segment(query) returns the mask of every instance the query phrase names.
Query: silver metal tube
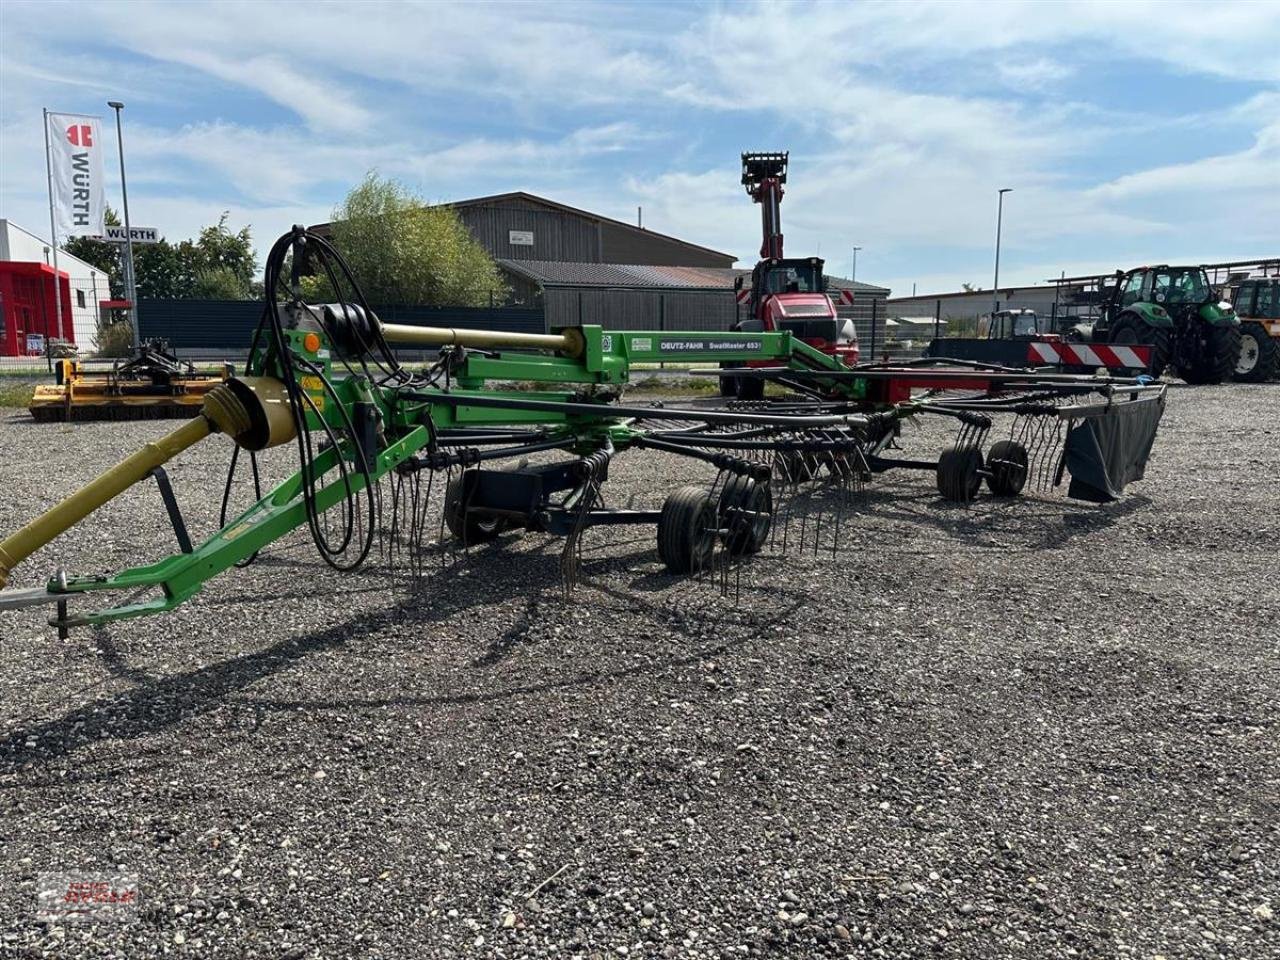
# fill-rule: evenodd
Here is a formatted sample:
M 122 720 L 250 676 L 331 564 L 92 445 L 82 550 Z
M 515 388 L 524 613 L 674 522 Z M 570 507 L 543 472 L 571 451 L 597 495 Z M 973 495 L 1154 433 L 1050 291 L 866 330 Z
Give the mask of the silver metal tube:
M 998 213 L 995 258 L 995 271 L 993 289 L 993 315 L 998 309 L 998 287 L 1002 218 L 1003 197 L 1005 193 L 1010 192 L 1012 188 L 1001 188 L 998 192 Z
M 52 175 L 48 120 L 48 109 L 43 109 L 50 220 L 52 264 L 54 273 L 55 307 L 56 323 L 57 330 L 56 334 L 60 339 L 63 335 L 61 286 L 58 265 L 58 249 L 52 191 Z M 25 349 L 25 345 L 19 345 L 19 349 Z
M 131 228 L 123 148 L 121 113 L 124 104 L 115 100 L 107 104 L 115 110 L 116 120 L 125 231 L 125 245 L 126 281 L 128 294 L 131 305 L 130 311 L 133 345 L 136 351 L 140 346 L 140 331 L 131 232 Z
M 502 331 L 430 327 L 381 323 L 382 334 L 388 342 L 422 346 L 443 346 L 454 345 L 483 349 L 533 349 L 560 352 L 572 355 L 580 353 L 582 341 L 577 331 L 554 334 L 533 334 Z

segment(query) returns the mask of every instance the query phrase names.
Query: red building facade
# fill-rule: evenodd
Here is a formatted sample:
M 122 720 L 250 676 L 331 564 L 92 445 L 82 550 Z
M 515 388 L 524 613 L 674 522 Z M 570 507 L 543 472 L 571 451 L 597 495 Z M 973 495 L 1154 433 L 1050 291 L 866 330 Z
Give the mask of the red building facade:
M 29 356 L 42 354 L 50 337 L 75 342 L 69 277 L 65 271 L 58 271 L 56 288 L 62 300 L 61 324 L 59 328 L 55 296 L 54 269 L 50 266 L 40 262 L 0 261 L 0 356 Z

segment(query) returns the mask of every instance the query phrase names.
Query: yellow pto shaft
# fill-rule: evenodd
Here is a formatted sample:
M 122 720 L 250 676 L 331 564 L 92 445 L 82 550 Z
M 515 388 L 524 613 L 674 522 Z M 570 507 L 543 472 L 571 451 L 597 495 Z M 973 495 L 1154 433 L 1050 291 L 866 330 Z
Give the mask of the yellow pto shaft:
M 131 486 L 143 480 L 155 469 L 212 433 L 225 433 L 245 448 L 256 450 L 285 442 L 295 435 L 286 390 L 278 380 L 265 377 L 235 378 L 216 387 L 206 395 L 201 413 L 173 432 L 145 446 L 4 540 L 0 542 L 0 589 L 5 586 L 9 572 L 21 561 Z
M 129 487 L 145 478 L 154 469 L 210 434 L 213 428 L 210 422 L 202 413 L 166 436 L 145 446 L 4 540 L 0 542 L 0 588 L 6 584 L 9 571 L 32 553 L 65 531 Z
M 455 345 L 480 349 L 532 349 L 559 352 L 571 357 L 580 356 L 583 351 L 583 338 L 579 331 L 571 329 L 555 334 L 535 334 L 490 330 L 426 327 L 397 324 L 381 323 L 382 334 L 388 342 L 421 346 L 440 346 Z

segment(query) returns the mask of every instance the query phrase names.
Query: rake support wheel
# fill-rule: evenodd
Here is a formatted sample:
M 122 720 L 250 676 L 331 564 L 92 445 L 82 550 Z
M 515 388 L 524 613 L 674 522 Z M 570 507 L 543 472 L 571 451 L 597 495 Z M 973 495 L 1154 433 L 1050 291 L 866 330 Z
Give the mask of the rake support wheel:
M 983 456 L 976 446 L 950 446 L 943 451 L 939 459 L 936 476 L 938 492 L 948 501 L 966 503 L 972 500 L 980 488 L 982 481 Z
M 669 572 L 676 574 L 694 573 L 707 568 L 710 564 L 714 550 L 718 526 L 717 505 L 705 487 L 685 486 L 674 490 L 664 502 L 658 523 L 657 542 L 659 556 Z
M 763 548 L 771 527 L 773 507 L 771 489 L 767 483 L 760 483 L 746 476 L 734 476 L 727 481 L 720 495 L 718 511 L 721 526 L 729 531 L 726 546 L 732 555 L 756 554 Z
M 1011 440 L 1003 440 L 992 445 L 987 456 L 987 465 L 988 469 L 987 484 L 993 495 L 1001 497 L 1011 497 L 1019 495 L 1024 488 L 1028 473 L 1029 458 L 1026 448 L 1021 444 Z
M 468 509 L 468 487 L 476 481 L 468 475 L 474 471 L 467 471 L 447 484 L 444 505 L 444 517 L 447 528 L 453 536 L 467 545 L 482 543 L 496 539 L 508 525 L 504 519 L 479 515 Z

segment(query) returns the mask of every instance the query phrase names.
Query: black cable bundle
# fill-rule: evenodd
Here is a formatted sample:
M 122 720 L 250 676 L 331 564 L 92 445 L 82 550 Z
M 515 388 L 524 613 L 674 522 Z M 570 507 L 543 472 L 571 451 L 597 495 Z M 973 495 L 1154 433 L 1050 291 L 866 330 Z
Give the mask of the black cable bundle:
M 350 356 L 336 346 L 345 339 L 326 328 L 333 358 L 351 375 L 363 375 L 379 387 L 416 389 L 434 384 L 445 371 L 447 358 L 442 358 L 425 375 L 415 376 L 400 365 L 386 341 L 372 311 L 346 261 L 327 239 L 298 226 L 278 239 L 269 252 L 264 269 L 265 306 L 253 338 L 251 353 L 257 352 L 265 336 L 290 399 L 309 531 L 321 557 L 337 570 L 353 570 L 362 564 L 371 550 L 377 524 L 377 486 L 364 448 L 354 441 L 355 428 L 350 415 L 323 369 L 289 348 L 282 307 L 287 303 L 302 308 L 298 280 L 304 252 L 310 253 L 335 292 L 347 328 L 342 332 L 358 341 Z M 316 450 L 306 412 L 309 408 L 325 431 L 325 449 L 333 450 L 344 489 L 340 526 L 336 540 L 322 524 L 317 502 Z M 341 428 L 354 455 L 357 472 L 364 478 L 365 508 L 360 511 L 339 436 L 320 413 L 311 397 L 299 384 L 298 371 L 321 380 L 327 397 L 342 414 Z M 220 523 L 224 525 L 238 456 L 233 454 L 223 499 Z M 349 310 L 354 302 L 370 319 L 371 343 Z M 256 456 L 251 454 L 256 497 L 262 498 Z M 288 284 L 285 276 L 291 252 L 292 262 Z M 353 545 L 356 549 L 355 559 L 346 559 Z M 378 370 L 370 369 L 370 359 Z

